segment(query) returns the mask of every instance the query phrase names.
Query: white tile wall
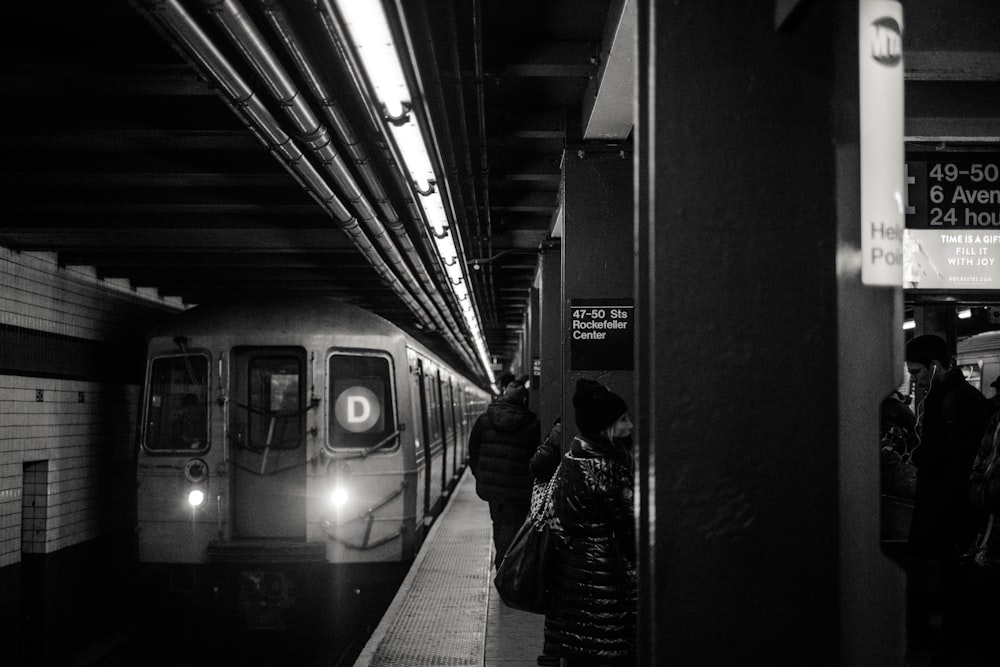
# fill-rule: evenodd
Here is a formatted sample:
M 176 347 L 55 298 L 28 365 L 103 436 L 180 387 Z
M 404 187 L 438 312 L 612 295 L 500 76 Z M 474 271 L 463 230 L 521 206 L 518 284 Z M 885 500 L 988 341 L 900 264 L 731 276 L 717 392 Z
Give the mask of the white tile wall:
M 48 553 L 127 527 L 132 517 L 122 508 L 131 507 L 134 484 L 129 477 L 139 387 L 60 379 L 0 375 L 0 568 L 20 561 L 22 547 L 36 553 Z M 168 312 L 182 309 L 180 302 L 162 299 L 147 290 L 134 290 L 121 281 L 100 281 L 91 269 L 80 267 L 59 268 L 54 254 L 18 252 L 0 247 L 0 324 L 102 342 L 132 334 L 135 315 L 149 311 Z M 25 526 L 43 528 L 40 534 L 22 535 Z M 42 485 L 25 489 L 26 480 Z M 37 401 L 39 390 L 45 400 Z

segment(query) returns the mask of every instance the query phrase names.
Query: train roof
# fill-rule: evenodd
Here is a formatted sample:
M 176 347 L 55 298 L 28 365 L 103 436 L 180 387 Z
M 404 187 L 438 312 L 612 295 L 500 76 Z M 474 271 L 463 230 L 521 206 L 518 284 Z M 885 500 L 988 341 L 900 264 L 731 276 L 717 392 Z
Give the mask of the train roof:
M 361 335 L 376 335 L 397 337 L 424 355 L 478 385 L 482 384 L 477 378 L 467 375 L 463 368 L 434 351 L 430 347 L 379 315 L 336 298 L 319 296 L 315 297 L 251 298 L 199 305 L 181 312 L 160 323 L 149 332 L 148 340 L 164 337 L 209 335 L 237 330 L 293 334 L 304 331 L 337 331 Z
M 354 305 L 334 298 L 318 296 L 313 297 L 265 298 L 251 298 L 200 305 L 181 312 L 156 326 L 150 333 L 150 337 L 176 334 L 180 326 L 194 333 L 220 330 L 220 328 L 253 327 L 258 330 L 287 331 L 292 332 L 307 328 L 311 329 L 340 328 L 347 326 L 370 333 L 394 334 L 405 335 L 401 329 L 378 315 Z
M 959 341 L 956 346 L 958 353 L 962 354 L 989 351 L 1000 351 L 1000 331 L 988 331 L 982 333 L 976 334 Z

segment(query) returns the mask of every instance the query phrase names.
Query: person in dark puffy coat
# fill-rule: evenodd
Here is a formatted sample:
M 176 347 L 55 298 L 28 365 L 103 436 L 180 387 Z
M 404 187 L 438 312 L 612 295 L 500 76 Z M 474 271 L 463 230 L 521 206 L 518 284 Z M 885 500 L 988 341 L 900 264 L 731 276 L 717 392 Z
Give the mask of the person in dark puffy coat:
M 573 403 L 579 435 L 574 438 L 553 477 L 552 498 L 554 515 L 561 529 L 561 539 L 556 539 L 549 572 L 549 605 L 545 617 L 545 653 L 561 656 L 564 665 L 632 665 L 636 658 L 636 552 L 634 518 L 632 457 L 627 445 L 632 427 L 624 400 L 604 386 L 591 380 L 582 379 L 577 382 Z
M 965 576 L 962 583 L 968 592 L 968 598 L 971 602 L 968 612 L 969 624 L 967 633 L 974 657 L 980 662 L 961 663 L 972 665 L 995 665 L 999 661 L 995 642 L 983 640 L 992 635 L 1000 625 L 1000 605 L 996 604 L 1000 596 L 1000 412 L 995 412 L 992 416 L 983 436 L 968 483 L 969 498 L 987 517 L 969 557 L 972 561 L 963 569 Z
M 917 443 L 912 450 L 912 460 L 917 468 L 913 511 L 907 549 L 912 560 L 910 575 L 916 583 L 911 586 L 909 616 L 921 630 L 913 633 L 927 635 L 932 653 L 931 664 L 950 664 L 967 643 L 968 615 L 970 604 L 968 592 L 962 584 L 962 557 L 969 549 L 985 519 L 984 512 L 969 499 L 968 485 L 973 466 L 988 420 L 988 410 L 986 398 L 967 381 L 961 369 L 953 365 L 949 348 L 944 338 L 931 334 L 915 336 L 905 346 L 905 363 L 916 388 Z
M 469 441 L 470 467 L 475 478 L 477 495 L 489 503 L 495 550 L 494 563 L 498 567 L 513 537 L 527 516 L 530 506 L 533 479 L 528 462 L 540 443 L 540 423 L 536 414 L 527 408 L 528 393 L 523 379 L 514 379 L 507 382 L 500 397 L 492 403 L 473 425 Z

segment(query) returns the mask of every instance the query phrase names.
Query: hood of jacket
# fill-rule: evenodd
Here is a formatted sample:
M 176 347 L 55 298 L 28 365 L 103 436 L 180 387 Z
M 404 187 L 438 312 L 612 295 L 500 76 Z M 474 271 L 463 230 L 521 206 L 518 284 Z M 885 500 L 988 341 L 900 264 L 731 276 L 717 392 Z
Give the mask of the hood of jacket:
M 523 406 L 511 403 L 501 398 L 488 406 L 486 414 L 491 424 L 497 431 L 512 432 L 520 429 L 535 419 L 535 414 Z

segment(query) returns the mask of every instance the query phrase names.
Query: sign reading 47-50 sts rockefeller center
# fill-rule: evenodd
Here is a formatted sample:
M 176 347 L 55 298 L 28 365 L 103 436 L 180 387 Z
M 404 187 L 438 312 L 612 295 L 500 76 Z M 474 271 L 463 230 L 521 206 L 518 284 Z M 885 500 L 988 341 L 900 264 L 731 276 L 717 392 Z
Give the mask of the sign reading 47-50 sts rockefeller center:
M 634 305 L 632 299 L 571 299 L 569 311 L 570 363 L 571 370 L 634 370 Z

